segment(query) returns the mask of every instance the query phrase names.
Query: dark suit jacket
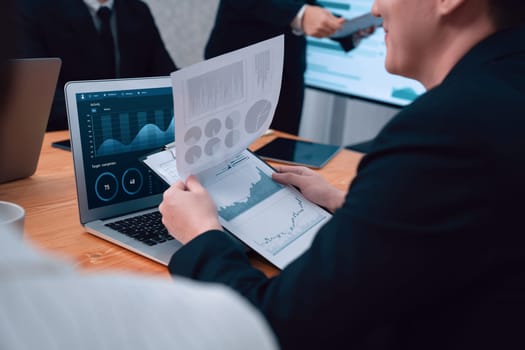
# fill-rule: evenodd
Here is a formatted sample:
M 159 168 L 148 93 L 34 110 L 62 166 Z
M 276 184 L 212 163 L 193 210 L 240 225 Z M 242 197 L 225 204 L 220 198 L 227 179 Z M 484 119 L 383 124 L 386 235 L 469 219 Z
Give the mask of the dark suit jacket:
M 237 290 L 264 313 L 279 338 L 283 349 L 336 348 L 338 343 L 349 349 L 375 348 L 384 349 L 524 349 L 525 281 L 525 227 L 523 218 L 525 191 L 525 119 L 523 115 L 525 96 L 525 28 L 499 32 L 478 44 L 456 65 L 443 82 L 423 95 L 393 118 L 379 134 L 370 152 L 361 162 L 344 204 L 320 231 L 309 250 L 274 278 L 269 279 L 250 265 L 244 253 L 220 231 L 207 232 L 187 244 L 173 256 L 169 266 L 171 272 L 200 280 L 224 283 Z
M 305 4 L 315 4 L 313 0 L 302 1 L 288 0 L 271 1 L 267 0 L 221 0 L 219 6 L 214 26 L 205 49 L 205 58 L 209 58 L 247 46 L 273 37 L 281 34 L 285 34 L 285 53 L 283 71 L 283 80 L 278 104 L 271 127 L 276 129 L 294 134 L 298 134 L 304 94 L 304 74 L 306 67 L 306 42 L 304 36 L 293 35 L 290 24 L 300 9 Z
M 20 28 L 22 36 L 18 57 L 60 57 L 62 61 L 62 68 L 47 130 L 67 129 L 67 123 L 63 88 L 66 82 L 73 80 L 105 79 L 109 77 L 102 53 L 102 45 L 87 6 L 82 0 L 18 0 Z M 113 8 L 116 16 L 118 47 L 120 54 L 120 76 L 124 78 L 167 75 L 177 68 L 165 48 L 151 13 L 146 4 L 138 0 L 115 0 Z

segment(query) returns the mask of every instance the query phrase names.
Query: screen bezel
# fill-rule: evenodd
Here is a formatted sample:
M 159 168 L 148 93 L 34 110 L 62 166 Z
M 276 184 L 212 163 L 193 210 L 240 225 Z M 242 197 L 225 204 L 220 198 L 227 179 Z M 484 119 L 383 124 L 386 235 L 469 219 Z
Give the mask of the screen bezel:
M 88 197 L 85 177 L 85 173 L 78 112 L 76 96 L 77 94 L 107 91 L 114 91 L 171 87 L 171 76 L 162 76 L 160 77 L 118 79 L 83 81 L 75 81 L 69 82 L 65 85 L 64 90 L 66 98 L 66 107 L 68 116 L 71 144 L 71 149 L 73 157 L 80 220 L 82 224 L 92 221 L 125 214 L 156 206 L 161 202 L 163 193 L 124 202 L 91 209 L 88 206 Z
M 388 102 L 382 100 L 364 97 L 359 95 L 349 94 L 351 93 L 345 93 L 338 91 L 312 85 L 305 84 L 305 88 L 306 87 L 312 90 L 315 90 L 320 92 L 327 93 L 340 97 L 348 99 L 361 101 L 370 103 L 386 107 L 394 108 L 400 110 L 407 106 L 409 106 L 411 103 L 404 105 Z

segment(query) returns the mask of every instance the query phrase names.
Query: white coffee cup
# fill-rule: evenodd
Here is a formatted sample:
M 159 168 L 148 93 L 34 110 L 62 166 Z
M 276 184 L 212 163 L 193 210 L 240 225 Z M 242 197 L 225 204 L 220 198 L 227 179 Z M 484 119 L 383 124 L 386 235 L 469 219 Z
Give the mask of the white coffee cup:
M 24 226 L 25 212 L 24 208 L 17 204 L 10 202 L 4 201 L 0 201 L 0 232 L 8 230 L 14 232 L 18 232 L 23 235 L 24 230 Z

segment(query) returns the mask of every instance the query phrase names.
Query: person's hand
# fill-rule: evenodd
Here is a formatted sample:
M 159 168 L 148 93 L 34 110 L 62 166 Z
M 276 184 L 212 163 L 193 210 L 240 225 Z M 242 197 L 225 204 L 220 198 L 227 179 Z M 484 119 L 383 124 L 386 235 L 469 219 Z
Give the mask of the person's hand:
M 272 177 L 276 182 L 287 185 L 292 185 L 298 188 L 307 199 L 334 212 L 337 208 L 341 207 L 345 199 L 345 192 L 337 189 L 327 182 L 321 175 L 309 168 L 301 166 L 283 166 L 275 166 L 275 168 L 278 172 L 273 174 Z
M 345 19 L 342 17 L 337 17 L 324 8 L 318 6 L 306 5 L 302 20 L 302 27 L 305 34 L 311 36 L 319 38 L 327 37 L 333 34 L 343 26 Z
M 223 230 L 218 219 L 216 207 L 211 197 L 194 176 L 190 176 L 187 180 L 185 185 L 181 180 L 174 184 L 164 192 L 162 203 L 158 206 L 162 216 L 162 221 L 170 233 L 179 241 L 184 244 L 201 234 L 207 231 L 216 229 Z

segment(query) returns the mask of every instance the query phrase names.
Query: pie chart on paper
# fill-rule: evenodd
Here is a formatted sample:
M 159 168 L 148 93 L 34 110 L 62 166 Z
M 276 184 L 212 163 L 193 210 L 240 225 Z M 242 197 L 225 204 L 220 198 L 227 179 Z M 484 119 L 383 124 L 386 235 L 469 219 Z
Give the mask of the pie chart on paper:
M 225 126 L 228 130 L 232 130 L 238 126 L 240 122 L 241 118 L 241 115 L 239 111 L 234 111 L 228 115 L 225 120 Z
M 184 137 L 184 142 L 188 145 L 194 145 L 198 143 L 202 135 L 202 130 L 198 127 L 191 127 L 186 133 Z
M 202 149 L 198 146 L 192 146 L 186 151 L 184 159 L 185 159 L 186 163 L 191 164 L 193 164 L 198 161 L 201 157 L 202 153 Z
M 212 156 L 217 153 L 220 149 L 221 144 L 221 140 L 218 138 L 213 138 L 209 140 L 204 147 L 204 151 L 208 156 Z
M 215 118 L 209 121 L 208 121 L 205 127 L 205 135 L 209 138 L 213 137 L 219 134 L 222 124 L 221 126 L 221 121 Z
M 232 130 L 228 132 L 225 137 L 225 144 L 228 148 L 232 148 L 233 147 L 239 142 L 240 138 L 240 132 L 237 130 Z
M 246 117 L 245 124 L 245 128 L 248 133 L 254 133 L 260 130 L 265 123 L 268 119 L 270 115 L 271 107 L 271 102 L 263 99 L 256 102 L 248 111 Z

